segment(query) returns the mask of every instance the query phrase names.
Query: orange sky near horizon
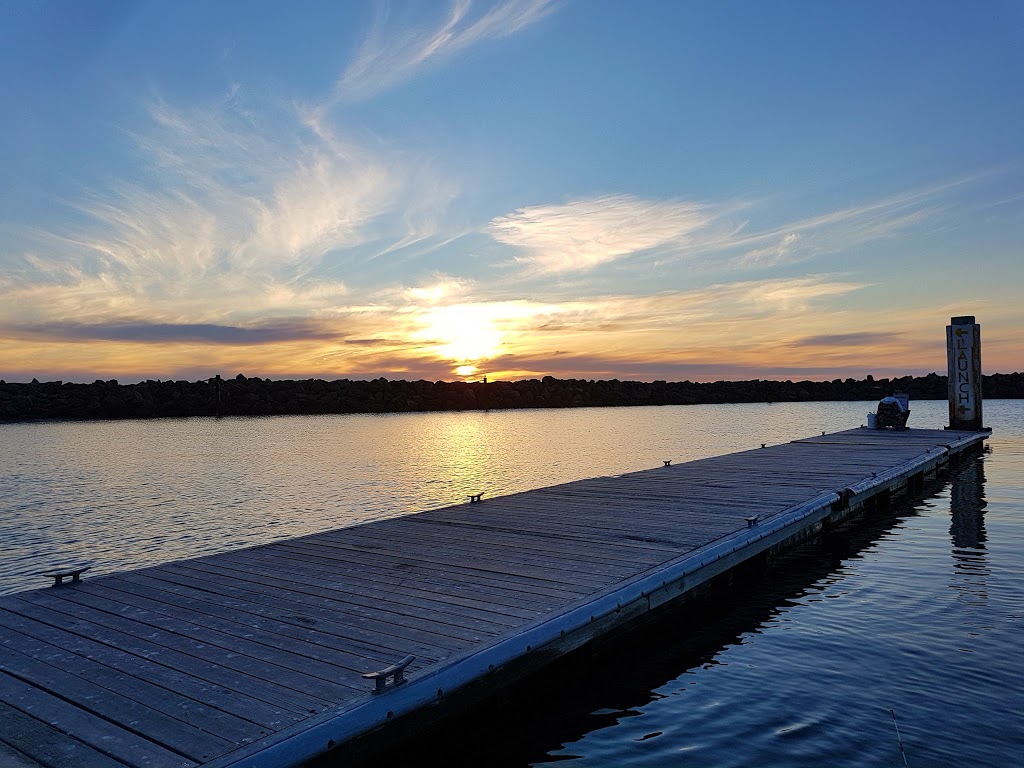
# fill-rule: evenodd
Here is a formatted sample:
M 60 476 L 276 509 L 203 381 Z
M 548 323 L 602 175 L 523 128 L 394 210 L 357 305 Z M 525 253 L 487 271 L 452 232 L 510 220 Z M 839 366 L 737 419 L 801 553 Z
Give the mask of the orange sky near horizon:
M 836 379 L 945 373 L 944 327 L 952 316 L 975 315 L 982 328 L 985 372 L 1023 371 L 1024 101 L 1015 97 L 1024 65 L 1017 11 L 1001 4 L 985 12 L 951 3 L 925 13 L 904 4 L 742 4 L 746 25 L 723 3 L 466 0 L 424 3 L 313 3 L 301 15 L 277 4 L 132 2 L 92 5 L 43 2 L 0 5 L 0 380 L 192 379 L 243 374 L 270 378 L 517 379 L 541 377 L 644 380 Z
M 33 378 L 85 381 L 114 378 L 125 383 L 149 378 L 197 379 L 238 374 L 275 378 L 371 378 L 449 380 L 518 380 L 552 375 L 559 378 L 664 380 L 811 379 L 883 377 L 945 373 L 945 324 L 958 308 L 948 307 L 944 313 L 924 309 L 903 314 L 897 327 L 890 326 L 887 312 L 871 316 L 821 305 L 805 295 L 822 293 L 820 284 L 789 285 L 784 298 L 762 286 L 750 286 L 726 308 L 717 290 L 703 297 L 675 295 L 539 305 L 526 302 L 470 302 L 364 309 L 342 319 L 327 319 L 297 327 L 252 326 L 274 340 L 224 340 L 174 338 L 197 331 L 168 326 L 168 340 L 131 341 L 132 326 L 109 326 L 107 338 L 0 340 L 5 379 L 25 382 Z M 1017 371 L 1019 348 L 1010 324 L 988 323 L 981 315 L 985 373 Z M 694 306 L 693 312 L 672 312 L 676 306 Z M 202 330 L 210 338 L 219 331 L 213 326 Z M 293 330 L 294 339 L 274 339 Z

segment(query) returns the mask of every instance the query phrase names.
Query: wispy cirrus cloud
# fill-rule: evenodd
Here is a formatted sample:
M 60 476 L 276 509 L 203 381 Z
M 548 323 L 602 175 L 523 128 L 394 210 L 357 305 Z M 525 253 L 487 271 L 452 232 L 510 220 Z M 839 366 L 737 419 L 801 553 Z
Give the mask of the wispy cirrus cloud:
M 791 232 L 784 235 L 777 244 L 751 250 L 747 252 L 745 261 L 762 266 L 770 266 L 784 262 L 788 256 L 793 246 L 801 236 L 798 232 Z
M 458 53 L 485 41 L 508 37 L 540 21 L 555 9 L 558 0 L 501 0 L 481 13 L 476 13 L 474 0 L 452 0 L 444 17 L 432 24 L 404 26 L 395 23 L 387 6 L 383 6 L 374 26 L 361 45 L 357 54 L 338 80 L 328 106 L 365 99 L 412 78 L 422 71 L 437 65 Z
M 755 232 L 740 227 L 733 242 L 724 244 L 728 248 L 748 248 L 736 261 L 740 267 L 768 267 L 805 260 L 821 255 L 830 254 L 865 243 L 902 234 L 917 228 L 945 226 L 944 217 L 953 207 L 956 193 L 963 187 L 985 179 L 985 173 L 925 185 L 824 213 L 784 222 Z
M 216 265 L 302 272 L 332 249 L 355 247 L 368 239 L 372 222 L 399 205 L 419 169 L 415 159 L 368 147 L 324 129 L 312 135 L 296 114 L 287 112 L 257 120 L 231 99 L 207 108 L 175 109 L 159 99 L 151 107 L 152 124 L 147 134 L 136 136 L 144 161 L 160 179 L 160 184 L 134 185 L 116 184 L 100 204 L 86 203 L 84 209 L 118 236 L 131 254 L 157 255 L 148 247 L 156 241 L 159 254 L 189 255 L 201 266 Z M 182 220 L 202 222 L 202 228 L 191 227 L 193 236 L 207 243 L 204 249 L 186 241 L 184 249 L 172 237 Z M 137 263 L 136 257 L 117 252 L 118 261 Z
M 450 198 L 439 172 L 426 170 L 430 161 L 348 140 L 332 131 L 311 132 L 294 111 L 257 121 L 236 104 L 237 94 L 219 104 L 177 110 L 158 98 L 150 104 L 150 123 L 134 132 L 138 170 L 132 180 L 116 179 L 67 203 L 78 215 L 53 229 L 22 232 L 28 244 L 6 285 L 0 285 L 0 319 L 28 319 L 93 323 L 139 318 L 155 323 L 246 323 L 256 318 L 327 311 L 348 293 L 345 279 L 320 272 L 327 263 L 375 242 L 415 242 L 428 228 L 422 212 L 439 193 L 438 209 Z M 417 232 L 404 220 L 413 210 Z
M 646 254 L 657 264 L 714 255 L 724 256 L 740 269 L 775 267 L 828 254 L 923 227 L 940 226 L 958 188 L 978 179 L 972 176 L 917 188 L 828 212 L 753 229 L 742 215 L 763 212 L 764 202 L 643 199 L 626 193 L 574 200 L 564 203 L 528 206 L 492 219 L 484 230 L 493 240 L 520 249 L 516 261 L 539 273 L 582 273 L 627 257 Z
M 449 241 L 461 233 L 440 234 L 437 222 L 457 193 L 455 183 L 427 158 L 365 138 L 351 139 L 321 110 L 307 110 L 269 98 L 249 100 L 243 85 L 234 82 L 221 100 L 201 105 L 175 106 L 156 96 L 148 101 L 148 121 L 129 132 L 134 148 L 132 177 L 116 178 L 67 202 L 76 223 L 21 233 L 25 245 L 13 277 L 0 286 L 1 305 L 28 309 L 32 321 L 123 322 L 246 324 L 262 317 L 329 311 L 347 292 L 343 265 Z M 328 98 L 366 98 L 474 45 L 512 35 L 545 17 L 554 7 L 552 0 L 509 0 L 481 7 L 467 0 L 455 0 L 437 25 L 392 25 L 385 9 Z M 15 319 L 0 307 L 0 321 Z
M 811 312 L 817 312 L 829 301 L 864 288 L 864 283 L 822 275 L 714 284 L 697 289 L 665 291 L 650 295 L 609 295 L 565 302 L 552 302 L 547 316 L 554 319 L 553 324 L 534 327 L 535 331 L 555 334 L 591 331 L 607 334 L 615 332 L 634 333 L 652 333 L 664 343 L 675 345 L 679 334 L 685 332 L 688 346 L 717 345 L 722 340 L 691 329 L 707 328 L 713 325 L 756 320 L 764 322 L 766 333 L 778 335 L 776 323 L 787 322 Z M 756 332 L 749 332 L 748 337 L 758 336 Z
M 711 206 L 692 202 L 647 200 L 629 195 L 615 195 L 577 200 L 562 204 L 525 207 L 491 221 L 486 231 L 497 241 L 523 249 L 527 254 L 518 259 L 543 272 L 564 272 L 584 270 L 639 252 L 667 245 L 684 243 L 706 227 L 716 217 Z

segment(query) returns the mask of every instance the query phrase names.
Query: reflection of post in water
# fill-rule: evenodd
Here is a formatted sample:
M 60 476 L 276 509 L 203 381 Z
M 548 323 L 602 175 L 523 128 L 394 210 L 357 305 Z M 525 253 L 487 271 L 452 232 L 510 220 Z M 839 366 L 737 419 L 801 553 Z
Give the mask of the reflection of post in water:
M 951 495 L 951 511 L 952 519 L 950 531 L 953 547 L 957 549 L 984 549 L 987 537 L 985 531 L 983 511 L 987 504 L 985 500 L 984 489 L 985 478 L 983 460 L 979 456 L 955 473 L 952 478 Z
M 979 456 L 953 474 L 951 490 L 951 518 L 950 533 L 955 572 L 963 578 L 953 585 L 965 599 L 987 602 L 987 590 L 984 578 L 989 574 L 986 545 L 987 538 L 984 520 L 984 510 L 987 505 L 985 498 L 984 460 Z

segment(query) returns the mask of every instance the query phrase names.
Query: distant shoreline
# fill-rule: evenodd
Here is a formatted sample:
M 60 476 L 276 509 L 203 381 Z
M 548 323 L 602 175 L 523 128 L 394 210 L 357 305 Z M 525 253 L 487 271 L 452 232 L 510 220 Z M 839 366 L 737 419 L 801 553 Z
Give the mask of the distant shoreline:
M 544 378 L 509 382 L 441 382 L 378 379 L 370 380 L 272 380 L 240 375 L 231 379 L 216 378 L 197 381 L 151 381 L 122 385 L 115 380 L 86 384 L 54 382 L 11 383 L 0 381 L 0 422 L 46 420 L 137 419 L 202 416 L 425 412 L 496 409 L 599 407 L 772 402 L 857 401 L 876 400 L 893 391 L 906 391 L 912 400 L 946 400 L 947 377 L 933 373 L 923 377 L 819 381 L 781 381 L 765 380 L 697 382 L 594 380 Z M 983 390 L 985 399 L 1024 399 L 1024 373 L 984 375 Z

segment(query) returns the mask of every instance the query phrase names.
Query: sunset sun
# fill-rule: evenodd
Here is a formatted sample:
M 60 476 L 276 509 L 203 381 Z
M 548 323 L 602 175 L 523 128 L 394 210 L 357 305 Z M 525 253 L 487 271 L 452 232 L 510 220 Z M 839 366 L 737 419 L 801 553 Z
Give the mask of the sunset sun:
M 456 371 L 463 376 L 476 372 L 476 367 L 472 363 L 493 358 L 500 354 L 503 332 L 496 328 L 491 309 L 486 305 L 455 305 L 432 310 L 424 318 L 425 327 L 421 335 L 435 343 L 437 354 L 446 359 L 463 365 Z M 465 374 L 463 369 L 471 369 Z

